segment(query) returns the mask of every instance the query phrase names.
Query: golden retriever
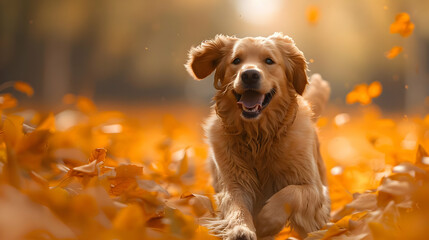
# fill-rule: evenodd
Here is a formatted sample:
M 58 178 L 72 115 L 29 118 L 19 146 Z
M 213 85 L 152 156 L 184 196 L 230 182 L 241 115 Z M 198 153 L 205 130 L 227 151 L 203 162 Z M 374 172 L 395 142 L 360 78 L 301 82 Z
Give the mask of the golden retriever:
M 209 226 L 213 232 L 224 239 L 239 240 L 272 239 L 288 223 L 303 239 L 309 232 L 318 230 L 329 221 L 330 201 L 327 193 L 325 168 L 319 150 L 317 133 L 314 124 L 330 94 L 329 85 L 317 74 L 312 76 L 310 86 L 302 97 L 307 84 L 307 65 L 304 55 L 296 46 L 291 38 L 280 33 L 275 33 L 269 37 L 241 38 L 218 35 L 212 40 L 205 41 L 198 46 L 190 49 L 188 61 L 185 65 L 189 73 L 197 80 L 205 78 L 214 71 L 214 86 L 217 90 L 212 113 L 205 126 L 207 140 L 210 147 L 209 163 L 213 186 L 216 192 L 219 215 Z

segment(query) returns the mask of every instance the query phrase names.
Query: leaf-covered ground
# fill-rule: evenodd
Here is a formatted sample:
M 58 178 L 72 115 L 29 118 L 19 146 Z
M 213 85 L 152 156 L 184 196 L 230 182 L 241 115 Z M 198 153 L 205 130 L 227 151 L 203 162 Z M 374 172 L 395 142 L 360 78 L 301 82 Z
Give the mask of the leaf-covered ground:
M 207 156 L 207 147 L 203 142 L 200 124 L 207 111 L 181 106 L 171 108 L 149 107 L 126 109 L 127 114 L 115 111 L 100 111 L 89 98 L 71 95 L 65 95 L 60 111 L 48 114 L 40 113 L 32 109 L 16 110 L 17 100 L 10 94 L 1 94 L 0 99 L 2 114 L 0 130 L 0 239 L 12 240 L 17 239 L 217 239 L 209 235 L 207 229 L 199 225 L 204 217 L 213 217 L 216 213 L 212 189 L 208 182 L 209 176 L 204 163 Z M 425 239 L 429 220 L 429 157 L 424 148 L 429 148 L 429 114 L 424 119 L 405 116 L 385 118 L 374 105 L 356 106 L 349 114 L 331 106 L 317 124 L 319 128 L 323 155 L 327 166 L 332 207 L 332 222 L 322 230 L 310 234 L 308 239 Z M 346 101 L 368 104 L 382 92 L 379 83 L 368 85 L 358 85 Z M 31 87 L 20 81 L 9 86 L 30 96 L 33 94 Z M 285 228 L 276 239 L 297 237 L 290 229 Z

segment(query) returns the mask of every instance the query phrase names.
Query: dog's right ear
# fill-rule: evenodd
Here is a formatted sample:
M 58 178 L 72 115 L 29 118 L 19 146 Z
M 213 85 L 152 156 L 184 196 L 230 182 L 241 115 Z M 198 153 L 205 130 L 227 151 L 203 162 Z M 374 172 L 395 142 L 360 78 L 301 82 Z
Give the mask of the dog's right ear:
M 188 55 L 188 60 L 185 66 L 189 74 L 197 80 L 203 79 L 212 73 L 216 68 L 223 58 L 231 48 L 236 39 L 235 37 L 231 37 L 222 35 L 216 35 L 215 39 L 209 40 L 202 42 L 199 46 L 191 48 Z

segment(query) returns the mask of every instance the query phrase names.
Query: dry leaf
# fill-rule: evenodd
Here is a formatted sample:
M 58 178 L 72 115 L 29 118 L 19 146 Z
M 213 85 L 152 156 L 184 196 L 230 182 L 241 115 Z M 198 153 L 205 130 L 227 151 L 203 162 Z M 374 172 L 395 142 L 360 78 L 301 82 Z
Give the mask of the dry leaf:
M 386 58 L 391 59 L 395 58 L 398 54 L 402 52 L 403 48 L 399 46 L 394 46 L 392 49 L 385 53 Z
M 89 162 L 96 161 L 98 163 L 102 161 L 105 161 L 105 157 L 106 157 L 107 150 L 103 148 L 96 148 L 94 151 L 93 150 L 89 159 Z
M 409 14 L 404 12 L 405 13 L 400 13 L 396 16 L 395 21 L 395 22 L 390 25 L 390 33 L 395 34 L 393 33 L 398 33 L 403 37 L 407 37 L 412 34 L 413 31 L 415 27 L 415 25 L 411 22 Z
M 205 161 L 209 153 L 200 136 L 200 126 L 193 123 L 201 121 L 200 114 L 187 114 L 185 123 L 170 115 L 164 118 L 164 124 L 159 123 L 161 115 L 153 109 L 140 121 L 118 112 L 98 112 L 90 99 L 80 98 L 79 111 L 66 110 L 56 115 L 36 112 L 35 128 L 23 134 L 23 118 L 3 113 L 0 130 L 0 239 L 181 239 L 215 239 L 207 229 L 197 225 L 203 223 L 203 219 L 215 217 L 216 213 L 213 207 L 215 193 L 208 180 Z M 321 151 L 328 170 L 329 191 L 332 203 L 331 222 L 320 230 L 309 234 L 308 239 L 426 239 L 429 210 L 429 157 L 424 148 L 429 146 L 426 135 L 429 131 L 429 114 L 424 118 L 385 118 L 381 112 L 368 106 L 357 111 L 339 111 L 331 117 L 325 115 L 318 124 L 323 127 L 321 142 Z M 382 86 L 378 81 L 370 84 L 359 84 L 347 97 L 347 102 L 358 102 L 366 105 L 382 93 Z M 289 228 L 285 228 L 275 239 L 298 239 L 297 234 Z M 41 124 L 41 116 L 48 116 Z M 285 204 L 287 211 L 295 211 Z M 418 145 L 417 156 L 415 150 Z
M 77 102 L 76 104 L 79 110 L 86 114 L 96 113 L 97 109 L 95 105 L 92 100 L 86 97 L 80 96 L 77 98 Z
M 12 108 L 16 106 L 18 101 L 10 94 L 0 94 L 0 110 L 3 109 L 5 109 Z
M 306 11 L 307 21 L 311 24 L 317 24 L 317 23 L 319 20 L 320 16 L 320 12 L 319 7 L 315 6 L 309 6 Z
M 120 210 L 113 222 L 113 227 L 118 230 L 128 231 L 133 230 L 140 228 L 142 228 L 144 224 L 144 217 L 142 209 L 137 205 L 136 204 L 132 204 Z
M 380 82 L 376 81 L 375 81 L 368 86 L 367 84 L 362 84 L 356 85 L 354 89 L 349 93 L 347 94 L 346 99 L 346 103 L 351 104 L 358 102 L 362 105 L 367 105 L 371 103 L 372 102 L 372 98 L 376 98 L 380 95 L 382 91 L 382 87 Z
M 115 168 L 116 173 L 116 177 L 120 178 L 121 177 L 134 177 L 139 176 L 143 174 L 143 167 L 131 164 L 124 164 Z
M 34 90 L 33 89 L 28 83 L 20 81 L 16 81 L 14 84 L 14 88 L 19 91 L 24 93 L 28 96 L 32 96 L 34 94 Z
M 98 175 L 97 162 L 95 161 L 93 161 L 89 163 L 88 164 L 73 168 L 72 171 L 72 175 L 86 174 L 90 176 L 93 176 Z

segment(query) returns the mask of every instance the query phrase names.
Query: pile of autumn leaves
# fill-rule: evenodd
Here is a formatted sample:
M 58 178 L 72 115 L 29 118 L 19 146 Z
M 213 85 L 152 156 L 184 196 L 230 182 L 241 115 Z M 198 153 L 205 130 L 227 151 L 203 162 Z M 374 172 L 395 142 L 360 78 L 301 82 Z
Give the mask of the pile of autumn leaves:
M 379 186 L 375 189 L 370 189 L 362 193 L 354 193 L 352 201 L 331 214 L 332 222 L 322 230 L 311 233 L 307 239 L 399 239 L 427 239 L 427 223 L 429 219 L 429 156 L 422 146 L 419 146 L 415 161 L 404 162 L 394 166 L 390 175 L 382 178 Z
M 15 106 L 17 101 L 11 94 L 0 94 L 1 119 L 0 129 L 0 239 L 10 240 L 19 239 L 208 239 L 212 238 L 206 229 L 198 225 L 198 218 L 215 216 L 212 204 L 212 195 L 204 169 L 191 169 L 197 166 L 191 161 L 198 157 L 195 152 L 188 149 L 173 151 L 174 145 L 168 133 L 158 132 L 162 139 L 156 148 L 159 158 L 141 155 L 145 142 L 143 130 L 135 120 L 127 118 L 120 112 L 100 112 L 88 98 L 69 95 L 65 96 L 64 103 L 72 104 L 69 108 L 56 114 L 42 115 L 32 110 L 14 110 L 10 115 L 3 112 Z M 31 96 L 30 87 L 24 83 L 19 82 L 12 87 Z M 36 127 L 31 127 L 24 123 L 33 123 Z M 207 195 L 196 194 L 200 192 Z
M 174 139 L 171 134 L 180 123 L 168 120 L 162 131 L 153 131 L 150 126 L 143 125 L 119 112 L 100 112 L 88 98 L 68 95 L 63 99 L 68 108 L 56 114 L 41 115 L 33 111 L 23 110 L 8 114 L 2 113 L 0 128 L 0 239 L 216 239 L 200 224 L 202 219 L 215 216 L 213 191 L 208 182 L 208 175 L 204 168 L 204 162 L 207 152 L 195 146 L 178 149 L 176 143 L 183 140 Z M 310 234 L 308 239 L 423 239 L 429 211 L 429 156 L 421 145 L 417 152 L 411 149 L 420 141 L 426 146 L 429 141 L 429 115 L 422 119 L 395 121 L 372 116 L 369 120 L 380 132 L 370 129 L 370 125 L 354 126 L 348 115 L 343 112 L 332 119 L 323 118 L 318 122 L 321 131 L 338 135 L 326 125 L 331 125 L 342 133 L 357 127 L 374 135 L 368 137 L 368 144 L 386 156 L 386 165 L 370 174 L 382 176 L 361 192 L 348 192 L 353 183 L 364 182 L 365 175 L 358 173 L 370 164 L 369 160 L 361 167 L 349 166 L 339 167 L 329 154 L 324 154 L 329 173 L 330 191 L 333 209 L 332 222 L 319 231 Z M 414 138 L 408 135 L 403 139 L 397 132 L 402 122 L 417 127 Z M 14 107 L 12 94 L 2 94 L 0 98 L 0 107 L 4 110 Z M 145 155 L 142 150 L 151 139 L 158 139 L 155 148 L 156 155 Z M 23 83 L 15 83 L 15 89 L 31 95 L 31 87 Z M 281 239 L 296 235 L 286 227 L 276 238 Z M 191 135 L 194 130 L 183 129 L 178 132 L 180 136 Z M 322 140 L 325 148 L 333 142 L 329 137 Z M 30 127 L 23 122 L 33 123 L 37 128 Z M 401 146 L 408 149 L 404 156 Z M 409 158 L 412 151 L 416 158 Z M 148 131 L 150 137 L 142 137 Z

